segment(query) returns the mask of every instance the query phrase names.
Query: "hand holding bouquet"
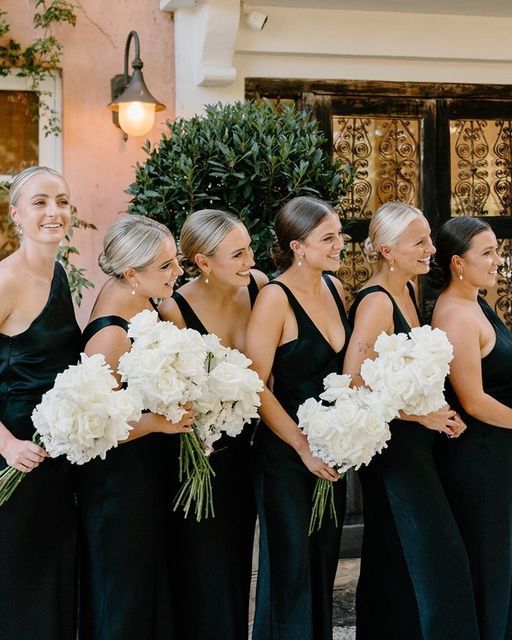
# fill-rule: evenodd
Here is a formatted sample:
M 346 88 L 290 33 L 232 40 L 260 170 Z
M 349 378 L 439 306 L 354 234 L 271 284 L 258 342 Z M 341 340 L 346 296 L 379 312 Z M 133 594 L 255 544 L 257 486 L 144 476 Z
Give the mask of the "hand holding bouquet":
M 57 375 L 53 388 L 44 394 L 41 401 L 35 408 L 32 414 L 32 419 L 36 432 L 33 439 L 35 443 L 45 448 L 51 457 L 65 455 L 71 463 L 83 464 L 98 456 L 104 459 L 108 450 L 127 438 L 131 429 L 129 422 L 140 420 L 142 405 L 141 397 L 136 393 L 126 390 L 115 390 L 118 384 L 103 356 L 99 354 L 88 357 L 82 353 L 81 363 L 69 367 L 63 372 Z M 7 501 L 26 474 L 8 466 L 0 475 L 0 505 Z
M 350 388 L 350 375 L 340 375 L 332 373 L 324 379 L 324 391 L 320 396 L 320 401 L 310 397 L 299 407 L 297 414 L 299 427 L 307 437 L 311 453 L 343 474 L 350 468 L 358 469 L 362 464 L 368 464 L 372 457 L 384 448 L 391 435 L 385 417 L 385 412 L 372 392 L 365 388 Z M 332 482 L 322 478 L 317 478 L 314 492 L 309 534 L 320 528 L 328 504 L 331 517 L 338 523 L 334 502 L 334 487 Z

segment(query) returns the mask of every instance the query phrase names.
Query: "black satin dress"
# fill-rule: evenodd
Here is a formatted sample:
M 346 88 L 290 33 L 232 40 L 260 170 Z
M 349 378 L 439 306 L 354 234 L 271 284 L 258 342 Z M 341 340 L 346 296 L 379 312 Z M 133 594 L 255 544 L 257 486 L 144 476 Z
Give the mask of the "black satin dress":
M 479 635 L 467 553 L 451 507 L 448 501 L 434 458 L 434 443 L 445 436 L 411 421 L 393 420 L 390 425 L 392 436 L 387 448 L 359 471 L 364 500 L 364 530 L 360 574 L 356 597 L 356 639 L 361 640 L 479 640 Z M 348 315 L 353 325 L 358 304 L 373 292 L 385 292 L 393 302 L 394 333 L 409 333 L 410 328 L 393 298 L 383 287 L 377 285 L 364 288 L 356 297 Z M 416 307 L 413 289 L 409 286 L 409 292 Z
M 5 640 L 45 639 L 58 640 L 76 640 L 76 512 L 73 492 L 71 466 L 64 457 L 45 460 L 24 478 L 9 501 L 0 507 L 0 639 Z M 0 333 L 0 421 L 19 439 L 31 439 L 34 431 L 30 415 L 45 392 L 52 388 L 57 375 L 79 359 L 80 331 L 76 322 L 66 274 L 62 266 L 56 262 L 49 298 L 44 308 L 25 331 L 12 337 Z M 6 461 L 0 455 L 0 471 L 6 467 Z
M 437 451 L 438 462 L 447 494 L 468 551 L 479 622 L 481 640 L 512 640 L 512 632 L 509 617 L 509 604 L 511 599 L 512 565 L 512 428 L 499 428 L 480 421 L 465 413 L 451 390 L 451 402 L 457 407 L 468 427 L 464 434 L 456 440 L 439 441 Z M 479 297 L 478 303 L 496 333 L 496 343 L 490 353 L 481 360 L 481 371 L 484 392 L 506 406 L 512 408 L 512 334 L 485 301 Z
M 308 536 L 313 491 L 317 478 L 308 470 L 295 450 L 262 423 L 257 431 L 255 441 L 256 467 L 255 486 L 260 526 L 260 556 L 253 640 L 332 640 L 332 597 L 340 545 L 345 506 L 346 482 L 344 478 L 334 484 L 335 503 L 338 519 L 338 528 L 327 514 L 320 530 Z M 277 348 L 272 370 L 274 381 L 274 394 L 290 417 L 296 421 L 297 408 L 309 397 L 317 397 L 324 390 L 323 379 L 331 372 L 341 373 L 346 346 L 349 340 L 350 330 L 341 298 L 332 280 L 327 275 L 323 277 L 338 307 L 339 318 L 332 318 L 344 326 L 346 338 L 344 348 L 337 354 L 301 306 L 293 294 L 283 283 L 275 281 L 268 285 L 280 286 L 286 294 L 298 326 L 298 338 Z
M 214 450 L 209 459 L 215 474 L 212 482 L 215 517 L 196 521 L 192 513 L 186 519 L 180 509 L 173 514 L 171 520 L 171 563 L 174 589 L 173 598 L 176 606 L 177 636 L 180 640 L 246 640 L 248 633 L 248 611 L 256 512 L 251 476 L 252 438 L 255 425 L 250 422 L 238 437 L 223 435 L 214 445 Z M 176 291 L 173 296 L 188 327 L 206 335 L 207 330 L 183 296 Z M 248 293 L 252 307 L 258 293 L 257 284 L 252 275 Z M 175 465 L 179 455 L 179 442 L 173 442 Z M 177 481 L 177 465 L 174 475 Z M 175 494 L 180 486 L 176 483 Z
M 79 636 L 80 640 L 169 640 L 181 638 L 174 633 L 174 622 L 167 557 L 167 516 L 171 502 L 168 465 L 168 441 L 175 436 L 160 434 L 149 434 L 111 449 L 104 460 L 97 458 L 77 468 L 77 497 L 80 520 L 79 545 L 81 558 Z M 128 323 L 120 316 L 105 316 L 93 320 L 84 331 L 84 346 L 98 331 L 108 326 L 119 326 L 127 331 Z

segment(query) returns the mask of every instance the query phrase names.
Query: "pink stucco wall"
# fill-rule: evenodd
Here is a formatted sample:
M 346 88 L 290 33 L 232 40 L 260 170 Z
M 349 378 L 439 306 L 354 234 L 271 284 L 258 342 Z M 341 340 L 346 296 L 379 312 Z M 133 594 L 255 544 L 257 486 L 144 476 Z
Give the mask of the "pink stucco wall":
M 55 33 L 64 46 L 62 65 L 63 135 L 63 172 L 70 186 L 73 203 L 77 206 L 80 217 L 93 222 L 99 230 L 76 233 L 76 244 L 81 254 L 75 261 L 77 265 L 86 267 L 89 278 L 96 283 L 96 292 L 105 279 L 96 264 L 104 231 L 125 210 L 129 197 L 122 192 L 133 180 L 135 163 L 144 159 L 145 155 L 141 149 L 145 138 L 122 139 L 122 133 L 112 124 L 111 113 L 105 108 L 110 99 L 110 77 L 123 71 L 124 50 L 127 36 L 131 30 L 136 30 L 140 39 L 144 78 L 151 93 L 168 107 L 157 115 L 154 128 L 146 137 L 153 141 L 158 141 L 166 119 L 174 117 L 174 52 L 172 15 L 159 9 L 159 0 L 74 0 L 77 10 L 77 24 L 75 28 L 67 25 L 58 28 Z M 33 3 L 29 0 L 2 0 L 1 6 L 8 14 L 12 37 L 24 43 L 30 42 L 34 32 L 32 27 Z M 86 321 L 96 294 L 87 292 L 78 314 L 81 325 Z M 129 61 L 133 58 L 133 41 Z

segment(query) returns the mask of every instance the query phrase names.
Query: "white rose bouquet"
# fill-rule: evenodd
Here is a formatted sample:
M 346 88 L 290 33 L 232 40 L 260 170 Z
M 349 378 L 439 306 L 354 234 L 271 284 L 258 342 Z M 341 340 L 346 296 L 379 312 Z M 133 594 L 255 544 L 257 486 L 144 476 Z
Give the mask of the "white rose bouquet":
M 453 357 L 453 348 L 446 335 L 442 330 L 426 325 L 412 329 L 408 336 L 404 333 L 388 335 L 384 331 L 378 337 L 373 350 L 379 355 L 374 360 L 368 359 L 363 362 L 361 369 L 361 375 L 367 385 L 380 396 L 388 407 L 388 420 L 398 416 L 400 410 L 407 414 L 424 415 L 442 408 L 446 403 L 444 396 L 444 385 L 446 376 L 449 372 L 449 364 Z
M 83 464 L 98 456 L 104 459 L 108 450 L 127 438 L 131 429 L 129 422 L 139 420 L 142 412 L 142 400 L 139 394 L 126 390 L 115 390 L 118 384 L 102 354 L 98 354 L 88 357 L 82 353 L 81 363 L 72 366 L 57 375 L 53 388 L 44 394 L 41 401 L 35 408 L 32 414 L 32 421 L 36 430 L 33 441 L 46 449 L 51 457 L 65 455 L 71 463 Z M 0 475 L 0 505 L 7 501 L 26 474 L 12 467 L 7 467 Z
M 133 339 L 131 350 L 121 356 L 118 369 L 122 380 L 128 382 L 128 389 L 135 389 L 142 394 L 144 408 L 164 416 L 173 423 L 179 422 L 186 411 L 183 405 L 200 400 L 207 377 L 206 364 L 208 352 L 200 333 L 191 329 L 179 329 L 172 322 L 158 320 L 157 311 L 144 310 L 131 319 L 127 335 Z M 196 520 L 213 515 L 211 478 L 214 474 L 199 438 L 195 432 L 180 434 L 180 464 L 179 479 L 182 484 L 174 505 L 175 509 L 182 504 L 186 515 L 194 502 Z
M 204 451 L 208 455 L 213 449 L 213 444 L 225 433 L 232 437 L 239 435 L 247 422 L 258 417 L 257 408 L 260 404 L 258 392 L 263 390 L 263 384 L 257 374 L 248 368 L 252 362 L 236 349 L 227 348 L 221 345 L 218 337 L 213 334 L 201 336 L 207 352 L 203 365 L 206 376 L 201 386 L 201 396 L 191 403 L 195 418 L 194 430 L 201 443 Z M 198 483 L 193 472 L 197 465 L 196 452 L 189 446 L 185 438 L 181 443 L 180 452 L 180 480 L 185 479 L 175 500 L 175 511 L 181 504 L 187 515 L 194 495 L 194 488 Z M 202 502 L 196 501 L 196 519 L 200 520 L 202 514 L 200 505 L 204 504 L 205 515 L 214 514 L 211 492 L 209 501 L 205 497 Z
M 310 397 L 299 407 L 297 414 L 299 428 L 306 434 L 311 453 L 343 474 L 350 468 L 358 469 L 362 464 L 368 464 L 372 457 L 384 448 L 391 435 L 379 399 L 367 388 L 350 388 L 351 376 L 332 373 L 324 379 L 324 391 L 320 396 L 320 401 Z M 314 489 L 309 534 L 321 527 L 325 511 L 328 505 L 331 517 L 338 525 L 334 501 L 334 487 L 332 482 L 326 479 L 318 478 Z

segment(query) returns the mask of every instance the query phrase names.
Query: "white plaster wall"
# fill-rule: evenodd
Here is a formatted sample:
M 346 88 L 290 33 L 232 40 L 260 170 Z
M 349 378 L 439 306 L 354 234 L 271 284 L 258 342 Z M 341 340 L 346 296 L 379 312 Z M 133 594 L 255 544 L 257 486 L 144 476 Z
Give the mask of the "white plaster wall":
M 269 15 L 264 31 L 253 31 L 246 26 L 242 15 L 235 46 L 234 65 L 238 74 L 232 84 L 222 87 L 197 86 L 194 81 L 195 8 L 177 10 L 175 17 L 176 59 L 176 114 L 185 117 L 201 112 L 207 103 L 235 101 L 244 97 L 244 81 L 246 77 L 371 80 L 512 84 L 512 47 L 508 45 L 512 28 L 512 18 L 322 10 L 250 6 Z

